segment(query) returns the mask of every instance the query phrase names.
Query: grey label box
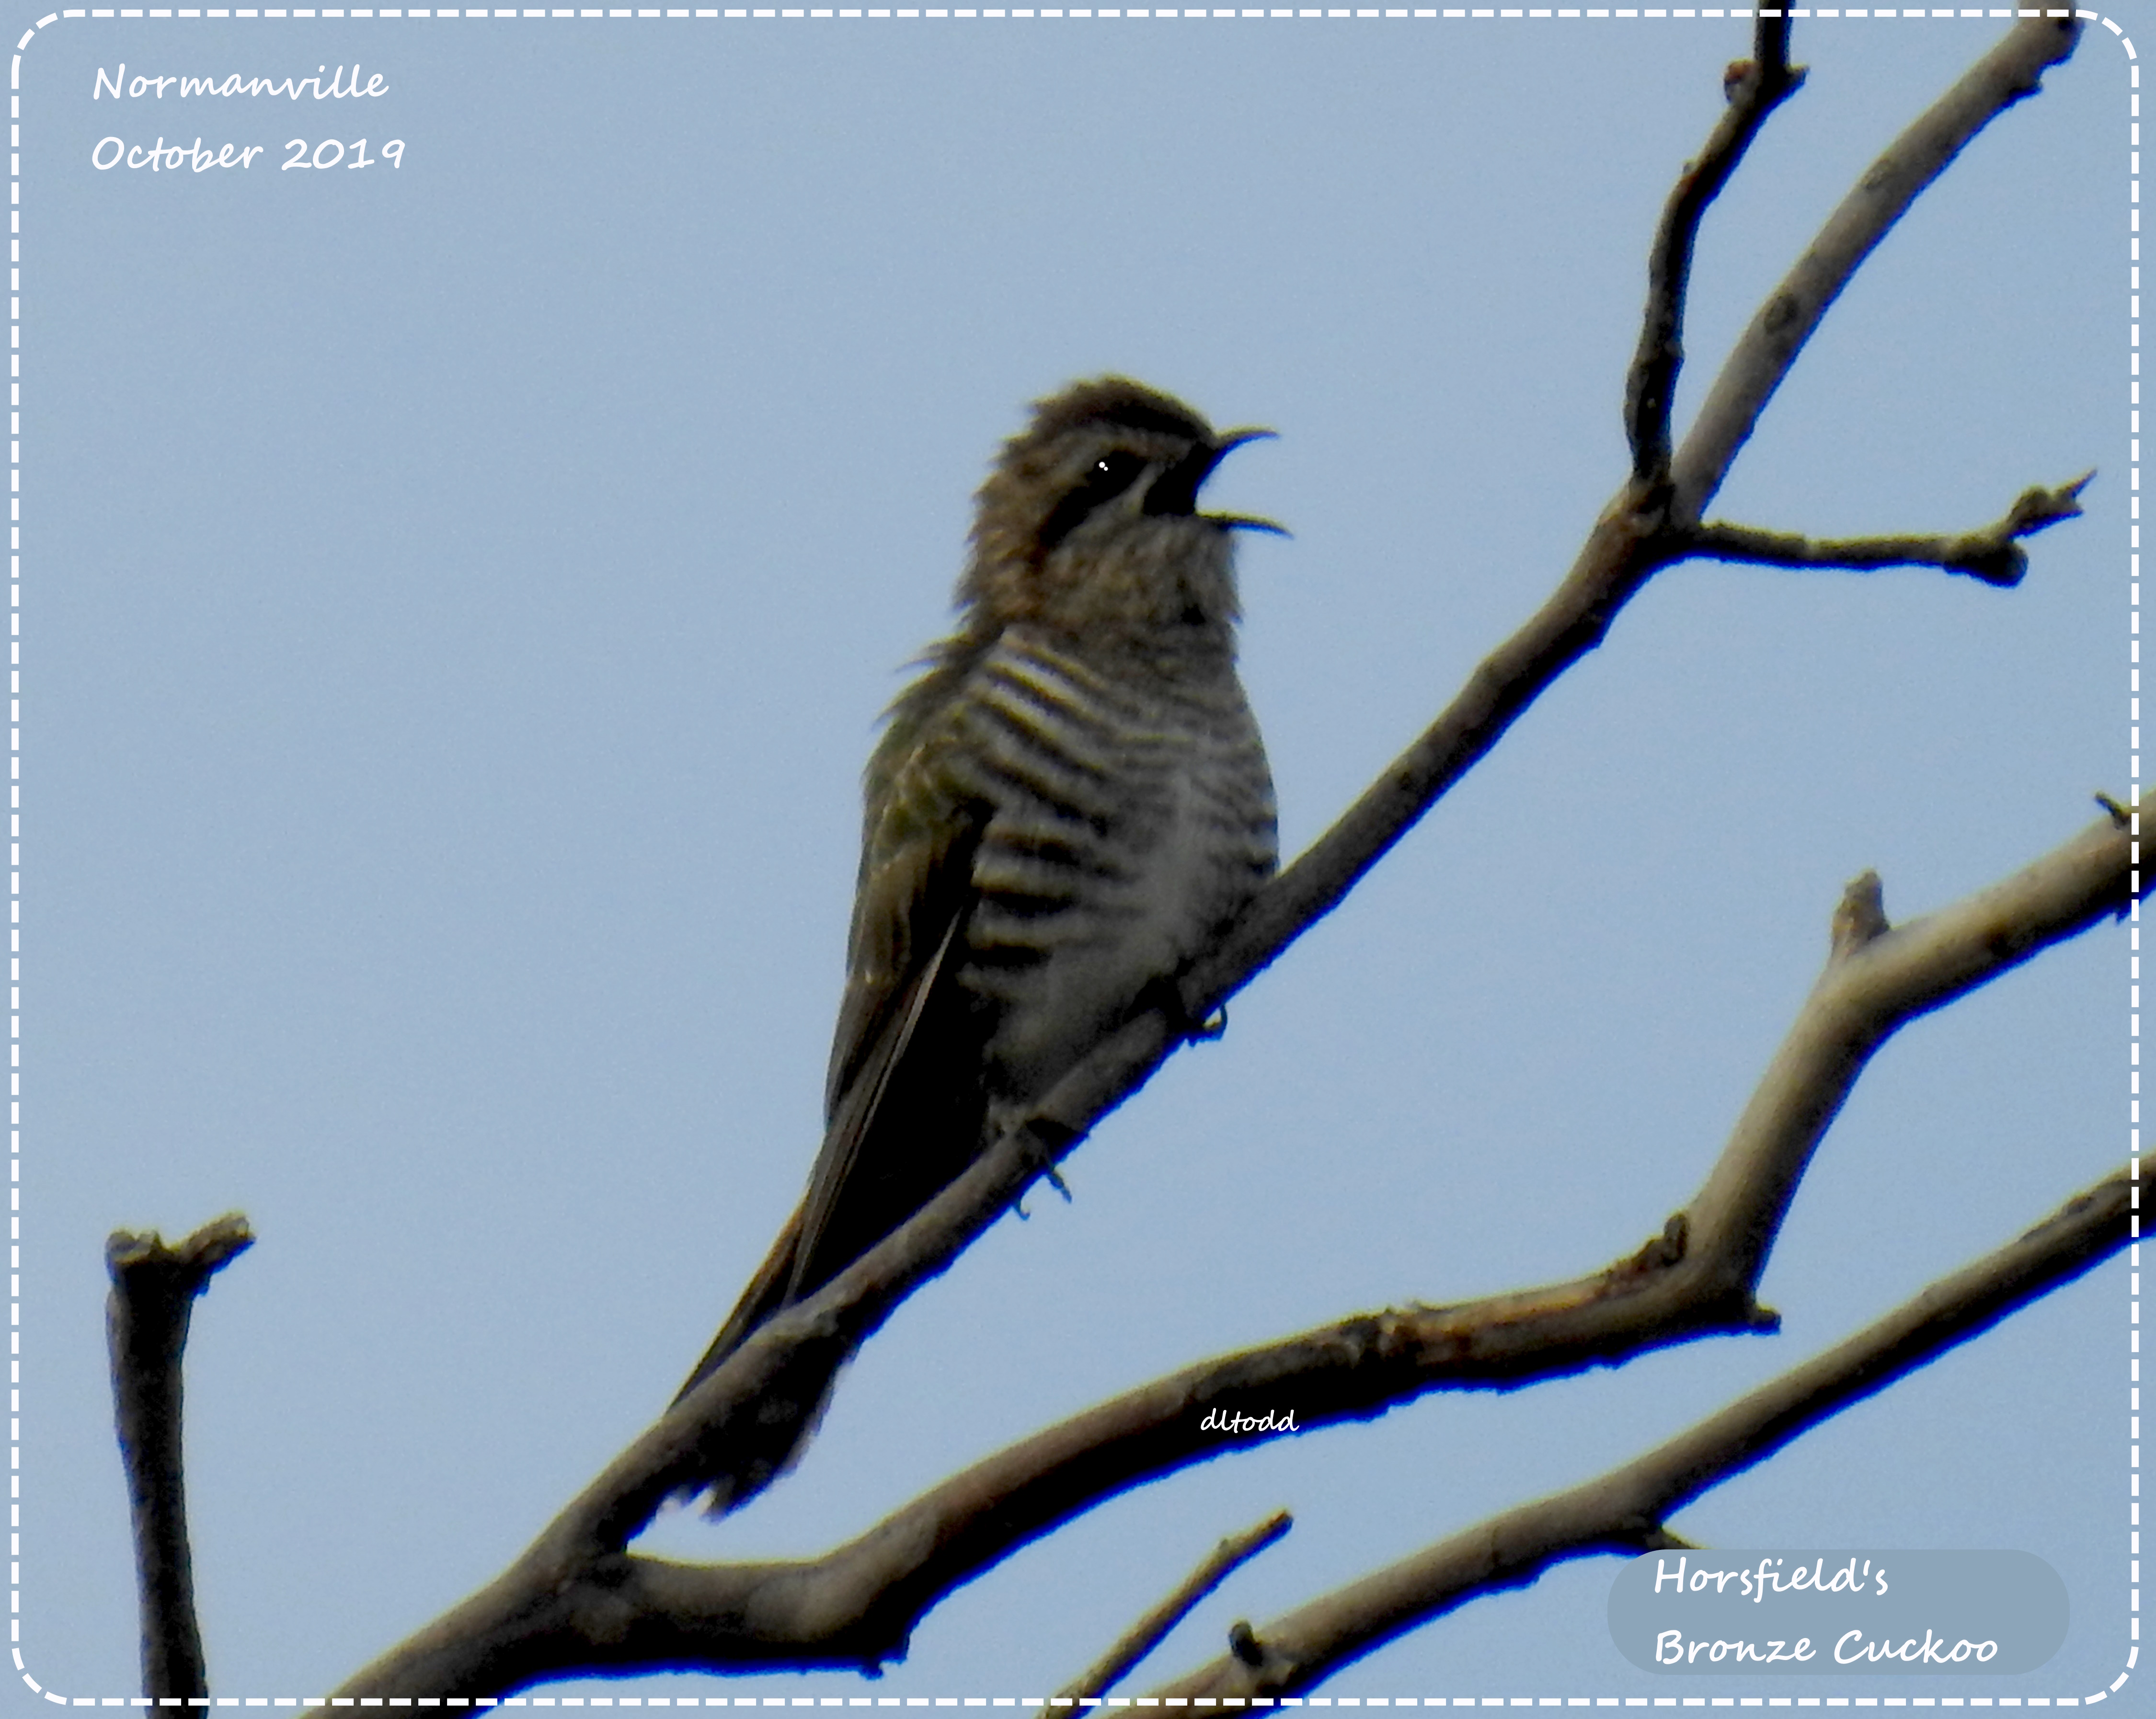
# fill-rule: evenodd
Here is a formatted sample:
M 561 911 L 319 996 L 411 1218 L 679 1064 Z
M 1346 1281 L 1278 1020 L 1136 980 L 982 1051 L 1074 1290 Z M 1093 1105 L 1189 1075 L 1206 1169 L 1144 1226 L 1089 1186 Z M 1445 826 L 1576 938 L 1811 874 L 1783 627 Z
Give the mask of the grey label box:
M 1614 1582 L 1608 1611 L 1612 1639 L 1628 1659 L 1645 1670 L 1676 1674 L 2010 1674 L 2035 1670 L 2056 1655 L 2068 1631 L 2069 1601 L 2064 1582 L 2044 1559 L 2020 1551 L 1690 1551 L 1649 1553 L 1630 1562 Z

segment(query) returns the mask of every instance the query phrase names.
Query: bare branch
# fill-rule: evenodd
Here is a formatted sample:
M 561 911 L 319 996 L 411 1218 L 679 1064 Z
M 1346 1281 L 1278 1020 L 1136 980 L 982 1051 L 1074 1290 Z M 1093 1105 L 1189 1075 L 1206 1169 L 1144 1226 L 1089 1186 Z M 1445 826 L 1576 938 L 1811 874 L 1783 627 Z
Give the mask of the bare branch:
M 1691 1206 L 1636 1255 L 1581 1280 L 1453 1306 L 1394 1309 L 1186 1368 L 1034 1435 L 937 1486 L 845 1547 L 806 1562 L 697 1569 L 623 1552 L 665 1496 L 696 1472 L 723 1471 L 772 1381 L 783 1389 L 794 1348 L 849 1343 L 998 1214 L 1011 1192 L 1039 1172 L 1039 1147 L 1015 1132 L 835 1283 L 771 1323 L 626 1452 L 496 1582 L 355 1676 L 341 1693 L 367 1696 L 498 1695 L 553 1675 L 627 1667 L 874 1666 L 902 1653 L 909 1633 L 939 1598 L 1060 1524 L 1132 1485 L 1259 1443 L 1205 1430 L 1207 1411 L 1256 1415 L 1292 1408 L 1298 1430 L 1374 1415 L 1434 1390 L 1509 1386 L 1579 1371 L 1703 1335 L 1768 1327 L 1752 1297 L 1780 1222 L 1815 1147 L 1869 1057 L 1895 1029 L 2128 905 L 2134 836 L 2109 813 L 2016 876 L 1901 928 L 1887 928 L 1873 878 L 1860 879 L 1836 910 L 1828 965 Z M 1070 1130 L 1094 1090 L 1082 1070 L 1050 1094 L 1042 1134 Z
M 1874 876 L 1859 879 L 1836 916 L 1836 945 L 1830 962 L 1736 1125 L 1729 1145 L 1690 1208 L 1693 1235 L 1727 1239 L 1729 1266 L 1747 1285 L 1757 1283 L 1779 1224 L 1812 1152 L 1873 1052 L 1898 1028 L 2018 965 L 2051 942 L 2129 908 L 2129 889 L 2143 895 L 2156 880 L 2139 874 L 2132 832 L 2107 814 L 2045 859 L 1951 906 L 1897 928 L 1887 929 Z
M 1056 1719 L 1057 1706 L 1070 1706 L 1074 1696 L 1102 1696 L 1142 1660 L 1188 1614 L 1236 1569 L 1284 1536 L 1293 1524 L 1291 1513 L 1282 1511 L 1241 1534 L 1223 1539 L 1210 1555 L 1173 1593 L 1134 1624 L 1097 1662 L 1068 1686 L 1069 1693 L 1042 1709 L 1037 1719 Z
M 1771 112 L 1802 85 L 1804 72 L 1788 64 L 1789 18 L 1779 11 L 1757 17 L 1753 60 L 1732 64 L 1725 78 L 1726 110 L 1697 161 L 1688 163 L 1669 197 L 1650 257 L 1648 300 L 1640 343 L 1626 383 L 1625 419 L 1635 479 L 1644 485 L 1658 485 L 1667 477 L 1671 451 L 1669 423 L 1676 378 L 1681 365 L 1684 309 L 1694 246 L 1701 222 Z
M 2093 472 L 2053 490 L 2035 485 L 2022 493 L 2004 519 L 1982 530 L 1958 535 L 1821 540 L 1712 521 L 1699 527 L 1691 540 L 1694 553 L 1718 560 L 1792 567 L 1823 567 L 1865 572 L 1890 567 L 1928 566 L 1969 575 L 1994 586 L 2018 585 L 2027 571 L 2027 555 L 2016 541 L 2082 512 L 2076 498 L 2094 475 Z
M 153 1698 L 206 1696 L 209 1689 L 193 1598 L 190 1544 L 186 1520 L 182 1443 L 183 1357 L 194 1298 L 204 1291 L 211 1276 L 250 1245 L 254 1239 L 245 1217 L 234 1213 L 211 1222 L 172 1248 L 157 1234 L 117 1232 L 108 1238 L 108 1341 L 118 1439 L 127 1476 L 136 1559 L 144 1691 Z
M 1691 533 L 1769 397 L 1822 315 L 1881 236 L 1975 132 L 2010 103 L 2037 90 L 2040 71 L 2072 52 L 2081 25 L 2071 19 L 2022 21 L 1889 150 L 1850 194 L 1731 355 L 1671 468 L 1669 486 L 1634 477 L 1609 500 L 1558 588 L 1532 618 L 1479 665 L 1450 706 L 1332 827 L 1250 905 L 1216 947 L 1196 963 L 1182 985 L 1187 1017 L 1204 1019 L 1333 907 L 1576 660 L 1599 645 L 1615 617 L 1657 570 L 1692 553 Z M 1159 1054 L 1132 1057 L 1128 1085 L 1114 1088 L 1118 1098 L 1148 1075 Z
M 1974 136 L 2006 108 L 2039 90 L 2042 71 L 2071 54 L 2082 26 L 2079 18 L 2025 18 L 1875 162 L 1830 218 L 1813 244 L 1762 307 L 1728 357 L 1672 465 L 1671 522 L 1679 531 L 1700 521 L 1768 403 L 1826 311 L 1878 243 Z
M 1478 1596 L 1530 1583 L 1556 1563 L 1590 1554 L 1651 1551 L 1671 1541 L 1661 1524 L 1682 1505 L 1772 1455 L 1800 1435 L 1996 1324 L 2013 1311 L 2087 1272 L 2128 1242 L 2134 1189 L 2130 1167 L 2096 1184 L 2037 1228 L 1925 1291 L 1875 1324 L 1630 1463 L 1574 1490 L 1504 1513 L 1314 1602 L 1252 1634 L 1232 1652 L 1157 1693 L 1176 1699 L 1270 1696 L 1307 1690 L 1378 1646 Z

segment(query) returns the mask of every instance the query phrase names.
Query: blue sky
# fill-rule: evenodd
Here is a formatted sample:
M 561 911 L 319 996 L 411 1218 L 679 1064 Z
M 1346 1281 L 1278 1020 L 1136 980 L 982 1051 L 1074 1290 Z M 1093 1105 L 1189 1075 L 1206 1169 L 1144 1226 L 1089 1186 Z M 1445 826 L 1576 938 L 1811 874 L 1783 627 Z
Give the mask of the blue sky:
M 1244 674 L 1273 759 L 1289 852 L 1317 834 L 1553 586 L 1625 466 L 1619 410 L 1654 221 L 1750 28 L 1714 18 L 57 19 L 21 18 L 23 942 L 20 1656 L 38 1685 L 73 1699 L 134 1688 L 133 1594 L 102 1347 L 103 1236 L 246 1209 L 263 1238 L 198 1307 L 187 1384 L 198 1575 L 214 1686 L 230 1696 L 316 1695 L 494 1573 L 667 1400 L 798 1196 L 814 1150 L 858 837 L 858 772 L 902 665 L 945 626 L 974 484 L 1031 398 L 1112 369 L 1281 437 L 1238 454 L 1208 494 L 1295 531 L 1244 543 Z M 1714 512 L 1815 534 L 1965 528 L 1995 519 L 2022 487 L 2098 470 L 2085 516 L 2035 540 L 2031 578 L 2010 593 L 1937 574 L 1672 569 L 1384 865 L 1068 1164 L 1075 1203 L 1035 1198 L 909 1305 L 861 1357 L 798 1474 L 725 1525 L 669 1517 L 647 1542 L 684 1557 L 813 1554 L 1014 1437 L 1188 1361 L 1394 1302 L 1452 1301 L 1589 1270 L 1640 1245 L 1694 1189 L 1819 968 L 1841 885 L 1876 866 L 1897 919 L 1950 901 L 2056 846 L 2128 784 L 2129 54 L 2101 23 L 2046 90 L 1984 135 L 1867 264 L 1768 412 Z M 2104 930 L 1904 1032 L 1872 1065 L 1801 1188 L 1762 1291 L 1785 1324 L 1512 1396 L 1450 1397 L 1214 1463 L 1102 1508 L 951 1598 L 887 1677 L 663 1678 L 558 1693 L 1024 1696 L 1072 1675 L 1220 1537 L 1286 1506 L 1299 1523 L 1161 1650 L 1155 1679 L 1373 1565 L 1632 1456 L 2026 1227 L 2125 1154 L 2126 935 Z M 2116 1262 L 1682 1513 L 1678 1529 L 1714 1546 L 2020 1548 L 2060 1570 L 2073 1607 L 2066 1648 L 2027 1677 L 1845 1691 L 2086 1696 L 2112 1681 L 2128 1650 L 2128 1269 Z M 1876 17 L 1799 21 L 1793 53 L 1813 69 L 1709 218 L 1697 257 L 1680 428 L 1729 341 L 1866 163 L 2005 25 Z M 1627 1666 L 1604 1627 L 1612 1560 L 1476 1605 L 1368 1659 L 1334 1693 L 1390 1696 L 1691 1695 Z M 131 75 L 381 74 L 382 95 L 336 101 L 95 96 L 122 61 Z M 241 171 L 99 170 L 100 139 L 264 146 Z M 375 167 L 283 170 L 331 138 L 369 138 Z

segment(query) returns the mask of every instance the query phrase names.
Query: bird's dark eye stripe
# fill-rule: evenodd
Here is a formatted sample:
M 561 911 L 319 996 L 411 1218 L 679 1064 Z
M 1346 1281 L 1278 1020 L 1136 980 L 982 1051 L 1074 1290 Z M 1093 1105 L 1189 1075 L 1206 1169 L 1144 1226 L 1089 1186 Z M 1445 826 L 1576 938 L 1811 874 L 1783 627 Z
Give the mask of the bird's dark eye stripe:
M 1041 553 L 1050 552 L 1095 509 L 1128 489 L 1147 467 L 1145 457 L 1127 449 L 1114 449 L 1097 458 L 1085 479 L 1057 502 L 1040 529 Z

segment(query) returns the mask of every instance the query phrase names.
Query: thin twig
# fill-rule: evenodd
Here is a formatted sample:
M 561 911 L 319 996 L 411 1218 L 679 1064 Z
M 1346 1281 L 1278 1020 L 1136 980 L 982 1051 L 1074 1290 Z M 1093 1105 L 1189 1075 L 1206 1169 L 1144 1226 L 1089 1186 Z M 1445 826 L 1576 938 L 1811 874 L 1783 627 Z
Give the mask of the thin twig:
M 2128 1241 L 2134 1189 L 2130 1167 L 2103 1179 L 2034 1229 L 1930 1287 L 1840 1345 L 1799 1366 L 1627 1465 L 1568 1491 L 1502 1514 L 1324 1597 L 1250 1634 L 1234 1651 L 1156 1693 L 1174 1701 L 1247 1699 L 1305 1691 L 1382 1645 L 1476 1597 L 1532 1583 L 1555 1564 L 1586 1555 L 1650 1551 L 1677 1542 L 1661 1526 L 1681 1506 L 1774 1455 L 1798 1437 L 1991 1327 L 2015 1311 L 2090 1270 Z
M 1282 1511 L 1241 1534 L 1223 1539 L 1208 1557 L 1171 1594 L 1142 1618 L 1094 1664 L 1068 1686 L 1070 1693 L 1056 1698 L 1041 1710 L 1037 1719 L 1060 1719 L 1057 1710 L 1075 1705 L 1076 1697 L 1104 1696 L 1158 1645 L 1178 1624 L 1236 1569 L 1284 1536 L 1293 1525 L 1291 1513 Z
M 156 1234 L 116 1233 L 108 1239 L 108 1341 L 119 1443 L 126 1471 L 136 1559 L 144 1691 L 158 1699 L 206 1696 L 209 1691 L 192 1591 L 190 1544 L 186 1520 L 182 1448 L 183 1359 L 193 1300 L 205 1290 L 211 1276 L 253 1243 L 247 1219 L 235 1213 L 214 1220 L 172 1248 Z
M 1696 554 L 1722 561 L 1786 567 L 1863 571 L 1893 567 L 1928 566 L 1967 575 L 1997 587 L 2018 585 L 2027 572 L 2027 555 L 2017 541 L 2082 512 L 2076 499 L 2094 473 L 2055 489 L 2034 486 L 2025 491 L 2003 520 L 1981 530 L 1951 536 L 1938 535 L 1819 540 L 1736 525 L 1711 522 L 1699 527 L 1691 541 Z
M 1682 363 L 1685 305 L 1695 243 L 1702 218 L 1774 109 L 1800 87 L 1805 73 L 1788 63 L 1789 18 L 1779 11 L 1757 17 L 1753 59 L 1732 66 L 1725 81 L 1726 110 L 1697 160 L 1686 165 L 1668 198 L 1650 256 L 1648 297 L 1640 340 L 1626 382 L 1625 421 L 1635 480 L 1656 486 L 1667 477 L 1671 455 L 1670 419 L 1676 379 Z

